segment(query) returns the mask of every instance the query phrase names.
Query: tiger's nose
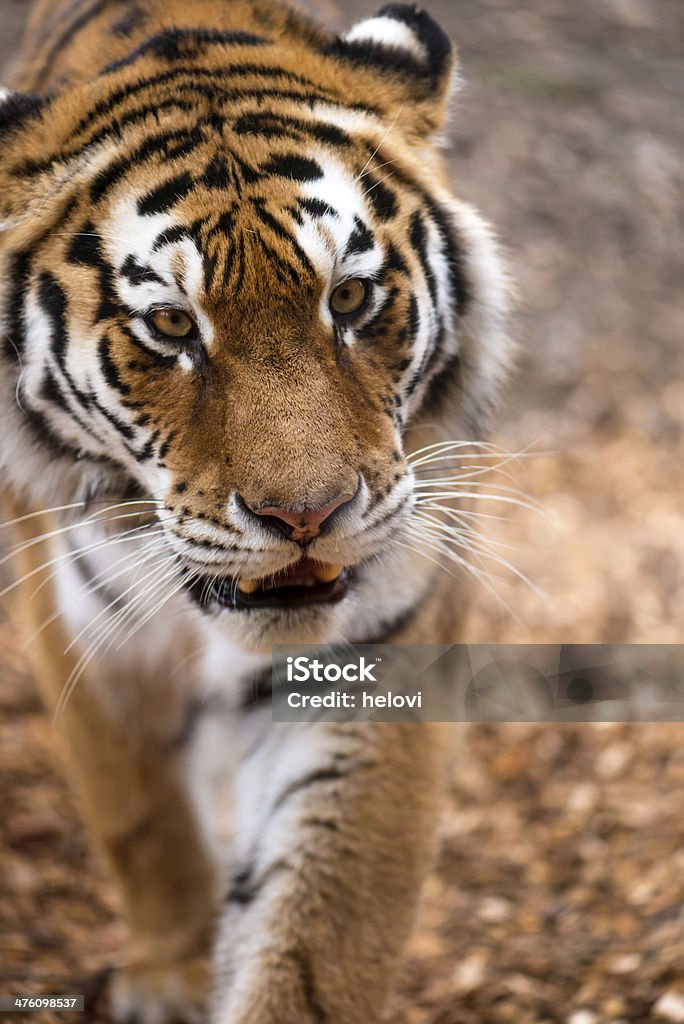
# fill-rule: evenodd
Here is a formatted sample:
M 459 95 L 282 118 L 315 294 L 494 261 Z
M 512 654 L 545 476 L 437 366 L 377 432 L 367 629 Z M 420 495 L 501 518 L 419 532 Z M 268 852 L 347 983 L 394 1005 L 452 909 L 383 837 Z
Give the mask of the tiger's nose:
M 273 505 L 266 505 L 250 509 L 257 515 L 262 517 L 289 539 L 303 545 L 320 535 L 326 523 L 335 511 L 352 500 L 355 495 L 350 493 L 343 493 L 338 495 L 323 506 L 315 509 L 304 508 L 297 510 L 292 510 Z

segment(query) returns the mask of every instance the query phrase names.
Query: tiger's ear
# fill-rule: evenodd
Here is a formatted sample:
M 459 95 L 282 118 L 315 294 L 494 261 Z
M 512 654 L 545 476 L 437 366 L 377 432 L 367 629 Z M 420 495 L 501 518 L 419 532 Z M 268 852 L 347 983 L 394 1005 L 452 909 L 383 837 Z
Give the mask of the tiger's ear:
M 17 92 L 0 86 L 0 138 L 22 127 L 24 123 L 40 110 L 44 101 L 32 94 Z
M 336 55 L 358 66 L 377 71 L 403 93 L 410 103 L 430 103 L 433 114 L 433 129 L 441 125 L 450 88 L 454 63 L 454 53 L 449 37 L 435 20 L 425 11 L 412 4 L 389 4 L 384 6 L 373 16 L 358 23 L 342 37 L 337 40 L 332 48 Z

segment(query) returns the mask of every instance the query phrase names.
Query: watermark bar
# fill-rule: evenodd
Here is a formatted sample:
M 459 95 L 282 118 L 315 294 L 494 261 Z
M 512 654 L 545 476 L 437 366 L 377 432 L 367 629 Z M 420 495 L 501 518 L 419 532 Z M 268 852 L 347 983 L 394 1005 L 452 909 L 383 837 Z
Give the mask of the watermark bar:
M 22 1012 L 32 1011 L 37 1012 L 41 1011 L 80 1012 L 84 1011 L 84 995 L 80 994 L 76 995 L 0 995 L 0 1011 L 7 1012 L 17 1011 Z
M 555 722 L 684 721 L 684 645 L 550 645 L 528 644 L 490 645 L 419 645 L 397 644 L 361 645 L 301 645 L 273 645 L 272 678 L 272 716 L 274 722 Z

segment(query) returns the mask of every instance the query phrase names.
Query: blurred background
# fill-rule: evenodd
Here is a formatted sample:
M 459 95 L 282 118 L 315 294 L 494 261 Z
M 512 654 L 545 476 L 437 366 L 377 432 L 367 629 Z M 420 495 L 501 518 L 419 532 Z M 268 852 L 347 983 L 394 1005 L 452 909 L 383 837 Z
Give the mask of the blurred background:
M 505 570 L 493 583 L 501 601 L 481 589 L 467 639 L 472 642 L 679 643 L 684 619 L 684 302 L 684 2 L 675 0 L 430 0 L 426 5 L 456 40 L 464 83 L 455 104 L 448 157 L 455 190 L 495 222 L 518 286 L 517 334 L 524 353 L 496 439 L 506 451 L 530 451 L 515 466 L 516 486 L 544 507 L 547 517 L 516 508 L 513 520 L 497 524 L 492 536 L 512 546 L 504 554 L 545 596 Z M 388 1020 L 400 1024 L 593 1024 L 684 1020 L 684 728 L 678 725 L 469 726 L 444 824 L 439 865 L 427 887 L 418 927 L 405 959 Z M 98 987 L 120 953 L 121 929 L 104 873 L 90 853 L 51 750 L 49 731 L 7 618 L 0 623 L 0 991 L 93 992 L 92 1020 L 107 1021 Z M 27 8 L 25 0 L 0 0 L 1 61 L 12 55 Z M 349 23 L 373 11 L 367 3 L 347 0 L 343 16 Z

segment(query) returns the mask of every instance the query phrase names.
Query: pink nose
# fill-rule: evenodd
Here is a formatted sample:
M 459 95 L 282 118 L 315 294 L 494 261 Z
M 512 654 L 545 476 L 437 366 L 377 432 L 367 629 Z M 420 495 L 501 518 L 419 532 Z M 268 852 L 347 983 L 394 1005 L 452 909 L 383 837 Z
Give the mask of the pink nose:
M 263 506 L 253 510 L 258 515 L 268 517 L 279 530 L 291 540 L 303 544 L 316 537 L 321 533 L 321 527 L 336 509 L 352 500 L 355 495 L 348 493 L 344 493 L 339 495 L 320 509 L 304 509 L 297 511 L 292 511 L 276 506 Z

